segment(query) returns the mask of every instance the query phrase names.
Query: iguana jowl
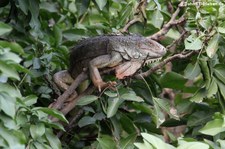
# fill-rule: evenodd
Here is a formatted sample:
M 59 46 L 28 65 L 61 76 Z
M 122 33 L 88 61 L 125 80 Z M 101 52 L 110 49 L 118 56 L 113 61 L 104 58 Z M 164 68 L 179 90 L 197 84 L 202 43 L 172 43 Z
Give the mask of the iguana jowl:
M 54 80 L 58 86 L 64 90 L 68 89 L 68 84 L 71 84 L 74 79 L 85 69 L 83 68 L 88 68 L 90 77 L 94 85 L 100 90 L 104 88 L 113 83 L 107 83 L 103 81 L 100 75 L 99 70 L 107 67 L 116 67 L 115 71 L 117 79 L 122 79 L 125 77 L 133 75 L 143 64 L 156 61 L 162 58 L 162 56 L 166 53 L 166 49 L 162 45 L 155 41 L 141 36 L 137 36 L 131 35 L 127 36 L 117 35 L 110 35 L 106 36 L 99 36 L 91 38 L 86 39 L 77 44 L 74 48 L 71 49 L 70 58 L 70 65 L 68 71 L 63 71 L 59 72 L 54 75 Z

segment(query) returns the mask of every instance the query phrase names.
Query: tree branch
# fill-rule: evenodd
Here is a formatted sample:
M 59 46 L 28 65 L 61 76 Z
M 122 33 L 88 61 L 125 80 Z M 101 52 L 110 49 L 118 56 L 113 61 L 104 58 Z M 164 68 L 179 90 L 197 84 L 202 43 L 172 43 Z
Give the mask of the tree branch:
M 139 5 L 138 3 L 138 7 L 137 5 L 135 12 L 136 11 L 133 19 L 128 22 L 121 30 L 122 34 L 123 33 L 127 32 L 129 27 L 135 23 L 137 22 L 141 22 L 146 19 L 147 19 L 145 11 L 146 6 L 147 2 L 147 0 L 140 0 Z
M 180 17 L 177 21 L 176 18 L 178 15 L 182 6 L 183 6 L 183 2 L 185 1 L 182 0 L 177 9 L 173 14 L 171 17 L 170 21 L 162 27 L 162 29 L 154 34 L 148 37 L 146 37 L 154 40 L 158 40 L 159 38 L 159 37 L 163 36 L 169 31 L 172 26 L 180 23 L 184 21 L 185 21 L 185 20 L 184 16 Z
M 141 22 L 141 19 L 139 18 L 134 18 L 134 19 L 130 21 L 122 28 L 121 32 L 123 33 L 127 32 L 129 27 L 135 23 L 137 22 Z
M 84 72 L 83 72 L 79 75 L 78 76 L 74 81 L 64 93 L 60 96 L 58 98 L 55 103 L 53 103 L 49 106 L 52 108 L 57 109 L 61 109 L 63 104 L 64 104 L 64 103 L 69 97 L 70 96 L 73 94 L 75 90 L 80 84 L 82 82 L 88 78 L 88 76 L 85 70 Z
M 192 52 L 184 53 L 186 54 L 181 53 L 173 55 L 174 56 L 168 57 L 168 58 L 164 60 L 160 63 L 154 67 L 151 68 L 147 71 L 140 74 L 135 75 L 135 78 L 140 79 L 142 79 L 142 77 L 146 77 L 150 75 L 152 73 L 161 68 L 166 64 L 171 61 L 175 59 L 184 59 L 194 54 L 195 53 L 197 52 L 195 51 L 190 51 Z

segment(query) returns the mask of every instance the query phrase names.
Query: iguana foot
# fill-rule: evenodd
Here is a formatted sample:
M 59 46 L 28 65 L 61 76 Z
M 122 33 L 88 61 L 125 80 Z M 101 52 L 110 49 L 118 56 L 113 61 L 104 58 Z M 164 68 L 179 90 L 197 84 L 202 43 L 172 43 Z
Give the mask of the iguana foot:
M 105 82 L 101 81 L 103 82 L 99 82 L 94 85 L 98 88 L 99 92 L 103 91 L 102 90 L 102 89 L 109 88 L 113 90 L 115 90 L 115 87 L 117 83 L 114 81 Z
M 107 82 L 108 86 L 106 86 L 110 89 L 115 91 L 116 89 L 117 82 L 113 81 L 111 81 Z

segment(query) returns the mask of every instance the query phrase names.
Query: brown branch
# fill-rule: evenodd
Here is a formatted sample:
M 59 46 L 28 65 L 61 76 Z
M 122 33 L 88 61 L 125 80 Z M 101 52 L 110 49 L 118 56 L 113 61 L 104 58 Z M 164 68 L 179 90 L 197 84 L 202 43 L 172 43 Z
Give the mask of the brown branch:
M 62 110 L 60 110 L 65 116 L 67 114 L 75 107 L 78 100 L 83 97 L 83 96 L 92 94 L 96 88 L 93 86 L 92 86 L 87 89 L 82 93 L 68 103 L 67 104 L 65 107 L 64 106 Z
M 65 129 L 68 134 L 70 131 L 72 131 L 72 129 L 76 126 L 78 125 L 74 122 L 78 121 L 76 120 L 79 119 L 84 112 L 83 108 L 82 110 L 81 108 L 76 114 L 73 118 L 72 116 L 72 119 L 69 120 L 69 124 L 67 125 L 66 125 Z M 57 137 L 59 138 L 63 137 L 61 136 L 66 132 L 64 131 L 60 131 L 57 133 Z
M 74 108 L 75 108 L 77 101 L 81 98 L 86 95 L 89 95 L 93 93 L 96 88 L 93 86 L 91 86 L 82 93 L 68 102 L 66 104 L 60 111 L 65 115 L 66 115 Z M 59 120 L 58 119 L 54 117 L 51 117 L 51 121 L 55 122 Z
M 77 77 L 65 92 L 60 96 L 59 96 L 55 102 L 50 104 L 49 107 L 52 108 L 60 110 L 66 101 L 70 101 L 68 102 L 75 100 L 77 98 L 79 98 L 79 96 L 77 97 L 76 95 L 75 97 L 73 96 L 71 97 L 72 94 L 75 95 L 74 93 L 76 88 L 80 85 L 80 83 L 87 79 L 88 79 L 88 75 L 86 71 L 84 71 L 79 75 Z M 110 69 L 106 69 L 100 72 L 102 73 L 99 74 L 105 74 L 110 72 L 116 69 L 114 68 L 108 68 Z
M 146 16 L 145 9 L 147 4 L 147 0 L 141 0 L 136 8 L 134 15 L 134 18 L 127 23 L 121 30 L 122 33 L 128 32 L 128 28 L 132 25 L 137 22 L 141 22 L 146 19 L 147 19 Z
M 50 79 L 49 75 L 44 75 L 45 78 L 48 83 L 56 94 L 59 96 L 61 95 L 60 91 L 56 84 Z
M 159 38 L 159 37 L 163 36 L 169 31 L 172 26 L 180 23 L 184 21 L 185 21 L 185 19 L 183 15 L 180 19 L 176 20 L 176 18 L 178 15 L 182 6 L 183 2 L 182 0 L 178 7 L 176 11 L 175 11 L 171 17 L 170 21 L 162 27 L 162 29 L 154 34 L 148 37 L 149 38 L 154 40 L 158 40 Z
M 56 101 L 56 102 L 51 104 L 51 108 L 57 109 L 61 109 L 63 104 L 64 104 L 64 103 L 69 97 L 69 96 L 73 94 L 75 90 L 80 84 L 82 82 L 88 78 L 88 76 L 86 72 L 85 71 L 83 72 L 79 75 L 78 76 L 74 81 L 64 93 L 60 96 L 58 98 Z
M 166 64 L 171 61 L 175 59 L 184 59 L 194 54 L 195 52 L 196 54 L 196 51 L 193 51 L 183 54 L 182 53 L 176 54 L 172 56 L 167 58 L 167 59 L 164 60 L 160 63 L 154 67 L 151 68 L 147 71 L 140 74 L 135 75 L 135 78 L 140 79 L 142 79 L 142 77 L 146 77 L 150 75 L 152 73 L 161 68 Z
M 141 22 L 142 20 L 139 18 L 134 18 L 134 19 L 130 21 L 122 28 L 121 32 L 123 33 L 127 32 L 129 27 L 135 23 L 137 22 Z

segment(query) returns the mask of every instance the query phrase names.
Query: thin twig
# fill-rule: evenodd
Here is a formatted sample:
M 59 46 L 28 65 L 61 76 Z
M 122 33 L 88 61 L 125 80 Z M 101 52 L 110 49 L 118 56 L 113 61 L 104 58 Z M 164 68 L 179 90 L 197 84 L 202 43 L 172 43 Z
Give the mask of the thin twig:
M 135 23 L 137 22 L 141 22 L 141 19 L 139 18 L 134 18 L 134 19 L 128 22 L 121 31 L 123 33 L 127 32 L 129 27 Z
M 71 131 L 76 125 L 75 123 L 80 116 L 85 112 L 83 111 L 85 110 L 81 109 L 76 113 L 77 114 L 73 117 L 72 118 L 69 122 L 69 123 L 66 127 L 65 129 L 67 133 Z M 63 131 L 61 131 L 57 133 L 57 137 L 59 138 L 63 136 L 62 135 L 66 132 Z
M 165 48 L 168 49 L 169 49 L 175 45 L 177 45 L 183 38 L 187 33 L 187 32 L 185 29 L 181 34 L 179 38 L 175 40 L 169 45 Z
M 145 10 L 147 2 L 147 0 L 141 0 L 136 8 L 135 12 L 136 11 L 134 14 L 135 14 L 133 19 L 128 22 L 121 30 L 122 33 L 126 33 L 127 32 L 129 27 L 135 23 L 137 22 L 141 22 L 146 19 L 146 15 Z

